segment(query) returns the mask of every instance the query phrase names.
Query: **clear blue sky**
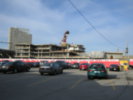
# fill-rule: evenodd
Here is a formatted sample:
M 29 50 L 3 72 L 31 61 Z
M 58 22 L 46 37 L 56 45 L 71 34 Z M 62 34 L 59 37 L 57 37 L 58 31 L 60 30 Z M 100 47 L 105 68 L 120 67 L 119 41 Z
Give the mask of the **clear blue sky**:
M 97 30 L 101 32 L 104 36 L 118 46 L 114 46 L 107 41 L 94 31 L 92 27 L 86 23 L 86 22 L 72 6 L 68 1 L 69 0 L 0 0 L 0 41 L 8 41 L 8 29 L 11 27 L 15 27 L 26 28 L 30 29 L 30 33 L 32 34 L 33 38 L 33 44 L 59 44 L 62 39 L 63 35 L 66 30 L 70 30 L 70 34 L 68 37 L 68 43 L 79 44 L 83 44 L 85 47 L 87 52 L 96 51 L 116 51 L 118 47 L 120 49 L 119 50 L 123 52 L 128 42 L 129 52 L 129 53 L 133 55 L 133 4 L 133 0 L 71 0 L 88 20 L 94 25 Z M 0 48 L 7 48 L 7 44 L 4 44 L 0 43 Z

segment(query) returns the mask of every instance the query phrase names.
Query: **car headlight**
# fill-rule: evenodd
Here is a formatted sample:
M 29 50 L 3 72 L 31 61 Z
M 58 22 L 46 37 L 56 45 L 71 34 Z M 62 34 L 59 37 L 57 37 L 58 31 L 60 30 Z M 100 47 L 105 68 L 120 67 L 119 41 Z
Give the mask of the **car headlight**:
M 2 68 L 6 68 L 6 66 L 2 66 Z

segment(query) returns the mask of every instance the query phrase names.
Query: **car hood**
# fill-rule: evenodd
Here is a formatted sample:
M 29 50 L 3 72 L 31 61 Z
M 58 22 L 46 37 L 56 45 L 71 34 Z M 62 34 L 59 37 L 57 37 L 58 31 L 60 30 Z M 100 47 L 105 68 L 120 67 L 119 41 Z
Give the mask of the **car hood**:
M 49 66 L 40 66 L 40 68 L 52 68 Z

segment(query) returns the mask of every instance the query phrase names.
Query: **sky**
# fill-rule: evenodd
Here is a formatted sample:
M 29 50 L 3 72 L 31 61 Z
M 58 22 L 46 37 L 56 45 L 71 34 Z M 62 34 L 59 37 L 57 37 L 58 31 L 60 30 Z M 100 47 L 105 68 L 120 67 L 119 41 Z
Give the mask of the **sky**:
M 133 0 L 71 0 L 76 7 L 95 28 L 98 32 L 96 32 L 92 26 L 83 18 L 71 4 L 68 0 L 0 0 L 0 42 L 2 41 L 4 42 L 8 42 L 8 32 L 10 27 L 26 28 L 30 30 L 30 32 L 32 35 L 32 43 L 35 44 L 55 44 L 59 45 L 63 37 L 64 32 L 68 30 L 70 31 L 70 33 L 68 37 L 67 42 L 71 44 L 82 44 L 86 48 L 86 52 L 97 51 L 110 51 L 114 52 L 117 51 L 124 52 L 126 47 L 128 46 L 130 55 L 133 55 L 133 44 L 132 46 L 133 40 Z M 1 48 L 8 48 L 8 47 L 7 43 L 0 43 L 0 49 Z

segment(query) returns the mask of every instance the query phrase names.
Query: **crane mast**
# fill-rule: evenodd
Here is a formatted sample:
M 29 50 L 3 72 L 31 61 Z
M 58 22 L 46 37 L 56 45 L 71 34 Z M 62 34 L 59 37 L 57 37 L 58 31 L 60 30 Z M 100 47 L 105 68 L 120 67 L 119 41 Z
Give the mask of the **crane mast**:
M 66 31 L 64 34 L 63 38 L 61 42 L 61 46 L 66 47 L 67 45 L 67 38 L 69 34 L 69 31 Z

